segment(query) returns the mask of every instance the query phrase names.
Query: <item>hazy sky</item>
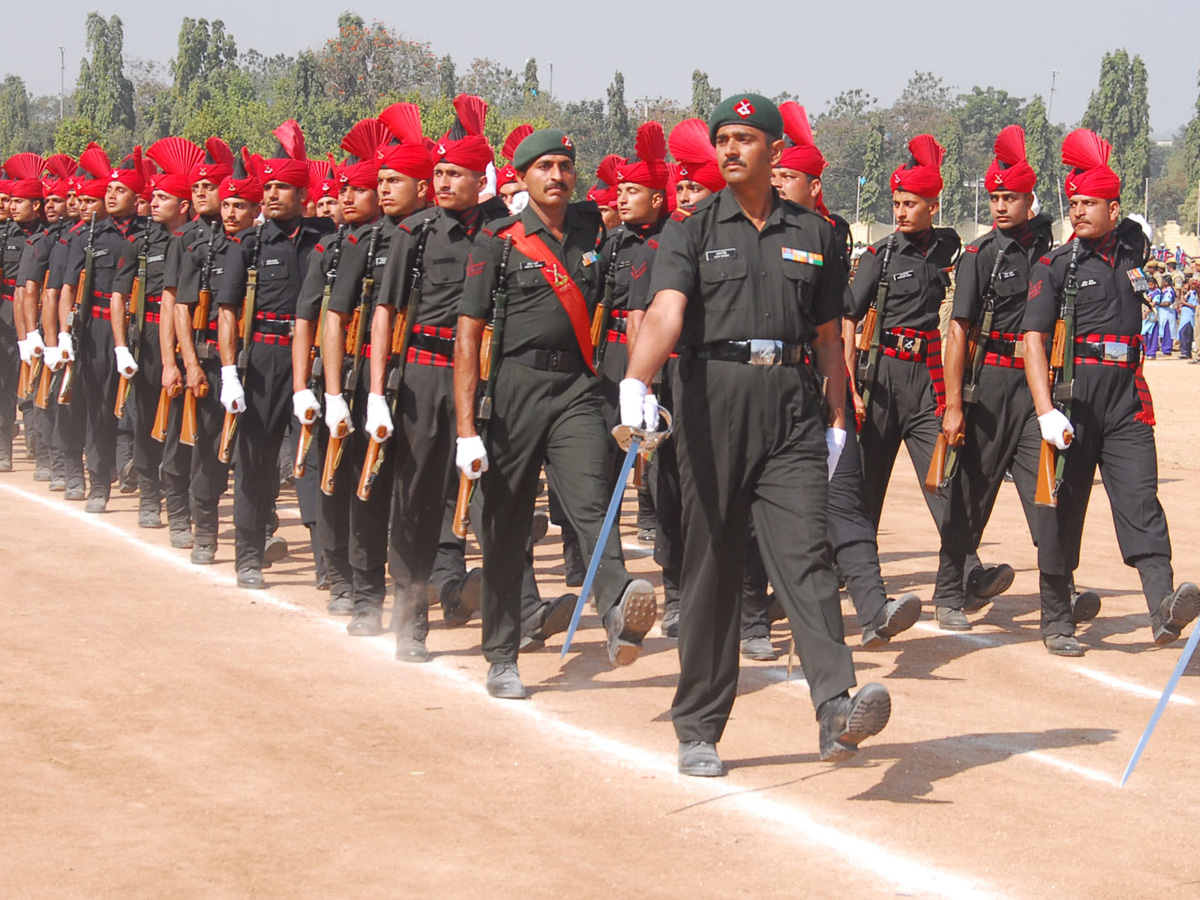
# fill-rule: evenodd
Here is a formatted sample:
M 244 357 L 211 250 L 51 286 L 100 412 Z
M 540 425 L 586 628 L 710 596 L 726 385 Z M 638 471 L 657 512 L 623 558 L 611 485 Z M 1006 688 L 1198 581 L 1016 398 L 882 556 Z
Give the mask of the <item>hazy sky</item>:
M 451 54 L 461 74 L 474 57 L 489 57 L 519 72 L 528 56 L 537 57 L 542 85 L 547 86 L 553 64 L 553 90 L 561 100 L 602 97 L 616 68 L 625 74 L 627 99 L 661 96 L 689 102 L 693 68 L 707 70 L 713 84 L 729 92 L 754 88 L 770 95 L 789 90 L 816 114 L 840 91 L 861 86 L 886 106 L 895 100 L 914 69 L 931 70 L 959 90 L 991 85 L 1024 98 L 1040 92 L 1048 101 L 1052 70 L 1059 70 L 1051 115 L 1055 121 L 1077 122 L 1097 82 L 1102 53 L 1122 46 L 1142 56 L 1148 66 L 1151 127 L 1157 135 L 1170 135 L 1190 119 L 1196 102 L 1200 47 L 1186 35 L 1195 22 L 1196 4 L 1167 0 L 1144 7 L 1114 1 L 1039 4 L 1040 19 L 1029 15 L 1030 3 L 939 3 L 945 14 L 915 12 L 936 5 L 892 2 L 767 3 L 760 0 L 598 3 L 403 2 L 371 0 L 293 0 L 289 3 L 222 0 L 183 5 L 138 0 L 56 0 L 51 7 L 5 0 L 2 15 L 7 35 L 0 70 L 20 75 L 34 94 L 58 93 L 60 44 L 66 49 L 66 85 L 73 84 L 84 49 L 84 20 L 88 11 L 120 15 L 125 25 L 125 55 L 167 61 L 173 54 L 182 14 L 223 20 L 242 50 L 254 48 L 268 55 L 321 44 L 335 33 L 338 11 L 351 8 L 368 20 L 379 19 L 411 39 L 429 42 L 437 55 Z M 1137 8 L 1149 11 L 1150 19 L 1130 15 Z

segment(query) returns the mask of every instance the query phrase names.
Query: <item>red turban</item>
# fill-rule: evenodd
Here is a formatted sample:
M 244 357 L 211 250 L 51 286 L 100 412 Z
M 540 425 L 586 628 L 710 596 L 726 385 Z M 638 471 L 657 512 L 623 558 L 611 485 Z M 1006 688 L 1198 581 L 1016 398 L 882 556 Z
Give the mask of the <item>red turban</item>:
M 812 131 L 805 109 L 794 101 L 788 101 L 779 106 L 784 124 L 784 134 L 792 143 L 785 149 L 778 166 L 798 171 L 815 178 L 820 177 L 827 164 L 825 159 L 815 144 Z
M 14 184 L 13 180 L 5 178 L 0 178 L 0 194 L 10 195 Z
M 339 192 L 338 167 L 331 156 L 328 160 L 307 160 L 309 175 L 308 187 L 310 198 L 314 203 L 320 200 L 331 197 L 336 198 Z
M 1068 198 L 1079 195 L 1108 200 L 1119 200 L 1121 189 L 1120 177 L 1107 165 L 1112 149 L 1111 144 L 1090 130 L 1078 129 L 1067 135 L 1062 147 L 1062 162 L 1072 168 L 1065 181 L 1065 189 Z
M 497 191 L 506 186 L 517 182 L 520 177 L 514 168 L 510 164 L 502 167 L 496 171 L 496 185 Z
M 386 126 L 376 118 L 369 118 L 357 122 L 341 143 L 341 148 L 351 154 L 346 163 L 338 169 L 339 183 L 367 190 L 377 190 L 380 164 L 377 152 L 390 138 L 390 133 Z
M 995 158 L 989 167 L 985 176 L 985 186 L 989 193 L 1005 190 L 1021 193 L 1032 193 L 1036 187 L 1037 175 L 1027 161 L 1024 129 L 1018 125 L 1011 125 L 1001 130 L 994 144 Z
M 215 136 L 206 140 L 204 156 L 188 171 L 188 179 L 190 184 L 195 184 L 202 181 L 208 181 L 219 186 L 222 181 L 233 174 L 234 158 L 232 151 L 226 142 Z
M 91 142 L 79 158 L 79 171 L 73 180 L 76 196 L 92 198 L 103 198 L 106 193 L 111 171 L 111 164 L 105 151 L 98 144 Z
M 709 139 L 707 125 L 702 119 L 692 118 L 681 122 L 673 129 L 669 138 L 670 151 L 678 163 L 677 179 L 694 181 L 715 193 L 727 186 L 717 163 L 715 151 Z
M 141 147 L 134 147 L 133 153 L 124 159 L 120 165 L 112 170 L 109 176 L 108 183 L 120 183 L 136 194 L 141 195 L 146 186 L 146 178 L 142 162 Z
M 513 129 L 506 138 L 503 144 L 501 152 L 504 158 L 509 159 L 510 163 L 498 169 L 496 173 L 496 191 L 505 186 L 516 182 L 521 178 L 511 163 L 517 147 L 520 143 L 535 130 L 531 124 L 522 124 Z
M 75 160 L 67 154 L 57 154 L 46 160 L 44 170 L 50 174 L 43 180 L 45 196 L 57 196 L 65 198 L 74 187 L 72 183 L 72 176 L 77 165 Z
M 180 199 L 190 199 L 192 179 L 190 175 L 195 166 L 204 160 L 204 151 L 192 142 L 179 137 L 167 137 L 156 142 L 147 149 L 146 155 L 162 169 L 162 173 L 153 175 L 149 178 L 151 191 L 162 191 Z
M 299 188 L 308 188 L 310 175 L 303 132 L 295 120 L 287 120 L 273 132 L 279 141 L 279 153 L 273 158 L 264 160 L 256 155 L 251 157 L 254 173 L 263 187 L 270 182 L 281 182 Z
M 234 166 L 231 175 L 223 179 L 219 186 L 219 195 L 222 200 L 233 198 L 239 198 L 251 203 L 261 203 L 264 194 L 262 184 L 253 174 L 247 175 L 247 171 L 253 172 L 255 161 L 262 162 L 258 158 L 250 155 L 244 146 L 242 150 L 243 167 Z
M 943 183 L 940 167 L 946 151 L 931 134 L 921 134 L 909 141 L 908 146 L 912 159 L 910 164 L 902 165 L 894 171 L 891 177 L 891 190 L 911 193 L 925 198 L 937 198 L 942 191 Z
M 389 169 L 418 180 L 432 181 L 433 161 L 423 135 L 419 109 L 415 103 L 396 103 L 384 109 L 377 118 L 400 143 L 381 144 L 376 151 L 380 169 Z
M 594 201 L 601 207 L 615 207 L 617 202 L 617 186 L 619 179 L 618 167 L 626 161 L 621 157 L 610 153 L 602 159 L 595 174 L 600 181 L 587 193 L 587 199 Z
M 665 190 L 669 181 L 669 172 L 665 160 L 667 148 L 663 128 L 660 122 L 647 122 L 639 127 L 635 144 L 636 158 L 624 160 L 618 165 L 616 171 L 617 183 L 630 183 L 642 185 L 653 190 Z
M 437 143 L 434 153 L 435 164 L 443 162 L 481 173 L 486 171 L 488 164 L 494 162 L 494 154 L 483 133 L 488 105 L 482 98 L 473 95 L 459 94 L 453 102 L 457 116 L 455 126 Z
M 40 155 L 33 153 L 19 153 L 8 159 L 4 164 L 5 171 L 12 179 L 8 186 L 8 192 L 12 197 L 39 200 L 43 199 L 45 194 L 41 175 L 47 163 Z

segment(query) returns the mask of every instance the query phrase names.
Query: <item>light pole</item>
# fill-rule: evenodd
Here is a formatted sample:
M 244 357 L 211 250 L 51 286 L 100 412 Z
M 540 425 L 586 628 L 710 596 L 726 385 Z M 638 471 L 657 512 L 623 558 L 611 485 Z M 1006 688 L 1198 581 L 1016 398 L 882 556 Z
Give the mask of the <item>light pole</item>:
M 65 77 L 65 48 L 60 46 L 59 48 L 60 51 L 60 123 L 64 116 Z
M 856 216 L 855 220 L 856 224 L 859 224 L 861 220 L 860 214 L 861 208 L 861 190 L 865 183 L 865 176 L 860 175 L 857 180 L 856 193 Z

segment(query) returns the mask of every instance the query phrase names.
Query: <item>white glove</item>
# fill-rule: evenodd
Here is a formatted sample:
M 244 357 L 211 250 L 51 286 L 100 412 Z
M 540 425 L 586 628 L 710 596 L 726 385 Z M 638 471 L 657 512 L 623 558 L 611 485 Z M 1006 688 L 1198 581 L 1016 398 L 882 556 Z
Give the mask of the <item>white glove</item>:
M 73 362 L 75 359 L 74 345 L 70 333 L 64 332 L 60 332 L 58 336 L 58 345 L 61 357 L 63 362 Z
M 456 439 L 456 465 L 468 480 L 474 480 L 480 477 L 488 468 L 488 458 L 482 439 L 478 435 L 465 438 L 460 437 Z M 478 469 L 474 468 L 478 462 Z
M 44 364 L 48 367 L 51 372 L 57 372 L 63 365 L 65 361 L 63 355 L 57 346 L 50 346 L 45 348 L 44 355 Z
M 832 479 L 845 446 L 847 438 L 847 433 L 845 429 L 833 427 L 828 427 L 825 434 L 828 456 L 828 479 Z
M 345 434 L 352 433 L 354 429 L 349 408 L 342 394 L 333 394 L 325 393 L 326 406 L 325 421 L 331 436 L 338 437 L 344 436 L 340 430 L 340 425 L 345 424 Z
M 1043 440 L 1054 445 L 1058 450 L 1065 450 L 1069 446 L 1070 440 L 1064 440 L 1064 432 L 1073 438 L 1075 432 L 1073 426 L 1067 417 L 1056 408 L 1037 417 Z
M 293 398 L 293 408 L 295 417 L 304 425 L 311 425 L 315 423 L 320 413 L 320 405 L 315 393 L 308 388 L 294 393 Z
M 32 360 L 32 355 L 27 340 L 18 340 L 17 343 L 20 359 L 22 363 L 29 365 Z
M 388 403 L 382 394 L 369 393 L 365 426 L 370 438 L 377 443 L 383 444 L 394 433 L 394 426 Z
M 236 365 L 221 366 L 221 391 L 220 400 L 227 413 L 236 414 L 243 412 L 246 407 L 245 393 L 237 372 Z
M 619 403 L 621 424 L 634 428 L 650 431 L 656 430 L 659 418 L 659 409 L 655 395 L 649 392 L 647 386 L 638 379 L 626 378 L 619 383 Z
M 115 351 L 116 362 L 118 374 L 127 379 L 132 378 L 137 372 L 139 367 L 132 354 L 127 346 L 116 346 Z
M 26 343 L 29 348 L 31 359 L 32 360 L 42 356 L 45 350 L 45 344 L 39 331 L 35 330 L 28 333 L 26 339 Z

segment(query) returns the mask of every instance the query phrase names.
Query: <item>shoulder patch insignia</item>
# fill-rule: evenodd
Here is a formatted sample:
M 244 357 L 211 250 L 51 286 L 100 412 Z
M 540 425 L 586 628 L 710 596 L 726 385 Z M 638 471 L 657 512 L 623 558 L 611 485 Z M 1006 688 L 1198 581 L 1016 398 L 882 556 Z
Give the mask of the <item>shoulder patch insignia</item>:
M 346 239 L 350 244 L 357 244 L 359 239 L 353 234 L 347 234 Z
M 319 243 L 314 246 L 314 251 L 321 253 L 325 252 L 325 248 L 323 244 Z
M 466 277 L 475 277 L 481 274 L 486 266 L 486 262 L 481 261 L 479 262 L 468 262 L 466 269 Z
M 1051 265 L 1051 260 L 1048 256 L 1043 256 L 1039 258 L 1038 262 L 1045 265 Z
M 655 238 L 651 238 L 646 241 L 646 246 L 655 250 L 658 248 L 659 244 Z
M 679 208 L 677 208 L 670 218 L 675 221 L 683 221 L 691 215 L 689 211 Z
M 631 277 L 636 280 L 641 278 L 646 272 L 648 267 L 646 262 L 644 262 L 639 265 L 631 266 Z
M 873 255 L 877 255 L 878 251 L 877 250 L 874 246 L 868 246 L 867 251 Z
M 965 246 L 965 252 L 973 254 L 977 254 L 979 252 L 979 248 L 972 244 Z
M 1033 300 L 1042 292 L 1043 284 L 1043 280 L 1039 280 L 1030 286 L 1027 296 L 1027 300 Z

